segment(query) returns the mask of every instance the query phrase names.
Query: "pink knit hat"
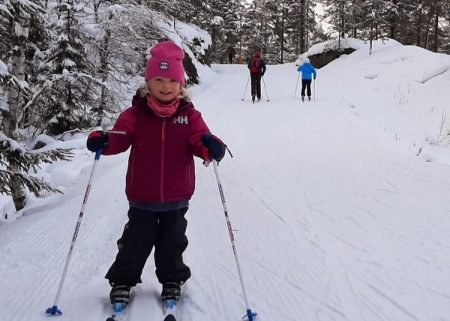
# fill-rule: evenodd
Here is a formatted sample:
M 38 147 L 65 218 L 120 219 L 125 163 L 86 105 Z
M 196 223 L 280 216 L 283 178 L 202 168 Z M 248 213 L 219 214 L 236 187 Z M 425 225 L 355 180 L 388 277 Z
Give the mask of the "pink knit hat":
M 184 51 L 172 41 L 165 41 L 156 45 L 150 50 L 151 58 L 148 60 L 146 68 L 145 79 L 147 81 L 158 76 L 165 77 L 178 81 L 183 85 L 185 82 L 185 70 L 182 62 L 184 58 Z

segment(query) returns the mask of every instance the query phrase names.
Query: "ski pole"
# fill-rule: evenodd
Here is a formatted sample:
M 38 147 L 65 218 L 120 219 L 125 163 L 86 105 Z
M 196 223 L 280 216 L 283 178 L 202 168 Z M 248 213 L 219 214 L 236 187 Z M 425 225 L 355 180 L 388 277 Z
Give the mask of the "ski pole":
M 269 102 L 269 98 L 267 92 L 266 85 L 264 79 L 264 77 L 262 77 L 263 82 L 266 94 L 267 100 L 267 102 Z
M 68 269 L 72 254 L 73 249 L 76 241 L 83 216 L 84 210 L 86 206 L 94 175 L 102 150 L 98 150 L 95 155 L 94 161 L 88 182 L 78 219 L 72 239 L 67 257 L 65 263 L 63 271 L 53 306 L 48 308 L 45 312 L 49 315 L 57 316 L 62 314 L 62 311 L 58 308 L 57 304 L 59 300 Z
M 313 99 L 315 102 L 316 94 L 316 78 L 314 78 L 314 94 Z
M 249 76 L 247 81 L 245 89 L 241 100 L 244 101 L 244 97 L 247 89 L 250 78 L 250 76 Z
M 294 95 L 294 100 L 295 98 L 297 89 L 300 75 L 300 74 L 299 72 L 298 76 L 295 88 Z
M 251 311 L 249 307 L 248 301 L 243 279 L 238 256 L 237 249 L 235 245 L 232 227 L 228 214 L 227 206 L 226 205 L 225 198 L 223 190 L 218 171 L 217 161 L 213 160 L 213 164 L 216 178 L 221 199 L 228 229 L 230 239 L 233 251 L 238 272 L 241 286 L 243 293 L 245 303 L 246 307 L 246 315 L 249 321 L 254 321 L 257 313 Z

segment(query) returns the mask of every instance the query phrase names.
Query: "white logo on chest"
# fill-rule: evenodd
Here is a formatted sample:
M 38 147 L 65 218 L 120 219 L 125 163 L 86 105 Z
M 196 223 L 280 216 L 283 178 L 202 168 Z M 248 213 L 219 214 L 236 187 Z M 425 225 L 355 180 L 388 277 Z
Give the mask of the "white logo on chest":
M 187 126 L 188 122 L 188 117 L 186 116 L 179 116 L 175 118 L 174 117 L 173 123 L 176 124 L 186 124 Z

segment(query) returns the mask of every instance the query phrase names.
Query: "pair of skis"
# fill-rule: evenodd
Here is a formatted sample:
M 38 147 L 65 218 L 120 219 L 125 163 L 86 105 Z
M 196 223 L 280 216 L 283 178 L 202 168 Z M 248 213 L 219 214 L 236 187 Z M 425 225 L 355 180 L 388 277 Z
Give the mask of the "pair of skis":
M 163 309 L 164 313 L 162 321 L 177 321 L 177 311 L 176 307 L 177 301 L 173 299 L 168 299 L 170 300 L 164 300 L 163 303 Z M 113 304 L 113 312 L 112 316 L 107 318 L 106 321 L 123 321 L 125 320 L 125 316 L 127 305 L 128 304 L 122 303 L 115 303 L 117 304 Z

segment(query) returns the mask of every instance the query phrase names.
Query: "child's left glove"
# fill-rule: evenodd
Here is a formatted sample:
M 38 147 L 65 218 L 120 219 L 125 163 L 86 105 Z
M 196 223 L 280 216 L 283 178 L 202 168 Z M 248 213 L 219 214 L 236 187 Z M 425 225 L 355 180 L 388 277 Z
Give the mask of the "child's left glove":
M 202 136 L 202 141 L 207 148 L 209 153 L 210 157 L 218 162 L 220 162 L 223 158 L 225 154 L 227 147 L 219 138 L 214 135 L 210 134 L 206 134 Z

